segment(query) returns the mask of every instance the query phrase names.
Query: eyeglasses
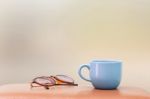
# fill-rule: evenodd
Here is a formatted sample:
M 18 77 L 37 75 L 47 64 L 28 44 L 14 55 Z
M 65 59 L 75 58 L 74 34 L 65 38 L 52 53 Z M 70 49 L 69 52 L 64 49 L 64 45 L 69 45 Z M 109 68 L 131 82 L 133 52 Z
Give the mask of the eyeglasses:
M 45 89 L 49 89 L 49 87 L 54 86 L 62 85 L 73 86 L 78 86 L 78 84 L 75 84 L 73 79 L 72 78 L 65 75 L 57 75 L 55 76 L 43 76 L 34 78 L 32 82 L 31 83 L 31 88 L 36 87 L 42 87 L 42 85 Z

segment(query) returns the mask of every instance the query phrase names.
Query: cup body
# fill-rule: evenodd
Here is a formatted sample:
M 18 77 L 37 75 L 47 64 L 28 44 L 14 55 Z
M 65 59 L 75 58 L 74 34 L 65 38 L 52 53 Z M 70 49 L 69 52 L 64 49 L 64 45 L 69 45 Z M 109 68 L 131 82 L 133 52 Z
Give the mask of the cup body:
M 119 86 L 121 79 L 122 66 L 122 62 L 117 60 L 93 60 L 88 66 L 88 68 L 90 72 L 90 80 L 89 80 L 96 89 L 115 89 Z

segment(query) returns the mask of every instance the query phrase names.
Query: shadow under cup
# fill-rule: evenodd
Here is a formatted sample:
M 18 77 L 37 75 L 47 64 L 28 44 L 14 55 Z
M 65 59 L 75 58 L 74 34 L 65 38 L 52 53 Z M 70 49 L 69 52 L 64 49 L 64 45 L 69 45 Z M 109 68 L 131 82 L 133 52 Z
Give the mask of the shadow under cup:
M 122 61 L 116 60 L 94 60 L 87 65 L 82 65 L 79 70 L 78 72 L 80 77 L 85 80 L 91 82 L 93 86 L 97 89 L 115 89 L 119 86 L 121 79 L 122 65 Z M 88 68 L 88 69 L 90 72 L 90 79 L 88 79 L 82 76 L 82 70 L 84 67 Z

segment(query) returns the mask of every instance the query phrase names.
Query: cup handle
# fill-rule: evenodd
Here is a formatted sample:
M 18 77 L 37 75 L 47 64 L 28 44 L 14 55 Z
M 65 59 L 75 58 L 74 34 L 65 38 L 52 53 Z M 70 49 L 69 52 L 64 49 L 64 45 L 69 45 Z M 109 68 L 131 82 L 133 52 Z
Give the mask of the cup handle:
M 91 82 L 92 81 L 84 77 L 83 76 L 81 72 L 82 72 L 82 69 L 86 67 L 89 71 L 90 69 L 91 68 L 87 65 L 82 65 L 79 70 L 78 73 L 79 75 L 83 80 Z

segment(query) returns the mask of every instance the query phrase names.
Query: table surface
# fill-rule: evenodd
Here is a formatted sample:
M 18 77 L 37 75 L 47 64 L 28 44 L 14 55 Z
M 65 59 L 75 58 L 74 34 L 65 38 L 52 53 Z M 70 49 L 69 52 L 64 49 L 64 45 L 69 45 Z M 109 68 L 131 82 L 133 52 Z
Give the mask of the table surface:
M 8 84 L 6 85 L 1 85 L 0 88 L 0 99 L 50 99 L 48 98 L 55 99 L 82 99 L 86 98 L 91 99 L 150 99 L 150 94 L 144 90 L 139 88 L 125 87 L 119 87 L 118 89 L 114 90 L 97 90 L 90 86 L 58 86 L 52 87 L 48 90 L 46 90 L 42 87 L 34 88 L 31 89 L 30 86 L 30 84 Z

